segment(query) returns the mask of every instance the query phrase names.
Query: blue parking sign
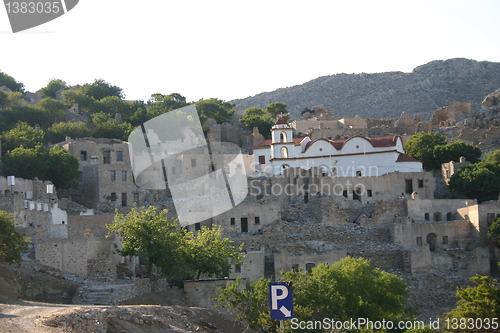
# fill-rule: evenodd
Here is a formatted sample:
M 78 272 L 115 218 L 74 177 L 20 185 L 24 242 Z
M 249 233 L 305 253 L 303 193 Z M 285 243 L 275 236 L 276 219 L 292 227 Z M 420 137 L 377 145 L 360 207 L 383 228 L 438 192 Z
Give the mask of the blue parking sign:
M 290 319 L 294 318 L 293 307 L 292 288 L 290 282 L 272 282 L 269 284 L 270 306 L 270 311 L 271 319 L 273 320 Z

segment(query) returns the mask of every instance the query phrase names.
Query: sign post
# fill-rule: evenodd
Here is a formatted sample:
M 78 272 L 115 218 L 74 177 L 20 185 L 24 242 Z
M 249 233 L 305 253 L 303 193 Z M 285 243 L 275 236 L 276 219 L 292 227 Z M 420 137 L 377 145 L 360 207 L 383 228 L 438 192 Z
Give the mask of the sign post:
M 269 284 L 270 306 L 270 314 L 272 320 L 280 320 L 280 328 L 281 332 L 284 332 L 284 325 L 283 320 L 288 319 L 294 318 L 293 307 L 292 282 L 272 282 Z

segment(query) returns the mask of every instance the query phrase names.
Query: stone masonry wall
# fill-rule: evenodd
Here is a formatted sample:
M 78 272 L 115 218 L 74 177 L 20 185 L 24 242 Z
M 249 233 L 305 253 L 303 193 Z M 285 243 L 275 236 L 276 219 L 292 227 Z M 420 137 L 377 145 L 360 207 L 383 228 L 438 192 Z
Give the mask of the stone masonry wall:
M 87 276 L 87 263 L 88 253 L 90 252 L 91 242 L 90 238 L 83 238 L 78 240 L 60 239 L 41 239 L 37 244 L 35 250 L 35 258 L 38 263 L 61 270 L 61 271 L 82 276 Z

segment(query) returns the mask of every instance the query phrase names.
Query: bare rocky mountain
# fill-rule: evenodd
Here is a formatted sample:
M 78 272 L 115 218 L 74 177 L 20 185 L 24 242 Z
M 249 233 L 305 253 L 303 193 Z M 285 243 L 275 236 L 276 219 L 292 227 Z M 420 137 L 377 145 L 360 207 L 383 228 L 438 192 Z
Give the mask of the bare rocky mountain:
M 455 101 L 467 103 L 471 103 L 471 109 L 473 113 L 481 108 L 481 102 L 487 94 L 500 88 L 500 63 L 459 58 L 455 59 L 433 61 L 415 68 L 411 73 L 391 72 L 369 74 L 365 73 L 357 74 L 339 74 L 320 77 L 300 85 L 280 89 L 270 92 L 266 92 L 250 97 L 232 101 L 240 111 L 252 106 L 263 107 L 277 101 L 287 104 L 289 111 L 295 115 L 306 108 L 310 108 L 322 104 L 335 111 L 335 115 L 339 117 L 358 115 L 365 118 L 395 118 L 400 116 L 403 111 L 411 115 L 417 114 L 423 119 L 429 119 L 434 111 Z

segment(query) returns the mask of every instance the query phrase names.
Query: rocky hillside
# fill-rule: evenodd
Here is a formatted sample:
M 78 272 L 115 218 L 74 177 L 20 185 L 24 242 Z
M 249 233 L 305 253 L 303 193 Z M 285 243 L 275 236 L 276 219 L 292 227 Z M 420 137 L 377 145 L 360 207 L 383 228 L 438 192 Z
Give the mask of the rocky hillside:
M 418 114 L 422 119 L 428 120 L 437 108 L 449 105 L 453 101 L 471 103 L 472 112 L 479 110 L 484 96 L 500 88 L 500 63 L 462 59 L 450 59 L 444 61 L 440 60 L 431 62 L 416 68 L 410 73 L 396 72 L 390 72 L 370 74 L 339 74 L 321 77 L 300 85 L 263 93 L 251 97 L 232 101 L 240 111 L 253 106 L 264 107 L 270 103 L 278 101 L 285 103 L 289 106 L 289 111 L 296 115 L 305 108 L 310 108 L 322 104 L 335 111 L 336 116 L 353 116 L 358 115 L 365 118 L 392 118 L 399 117 L 404 110 L 410 115 Z

